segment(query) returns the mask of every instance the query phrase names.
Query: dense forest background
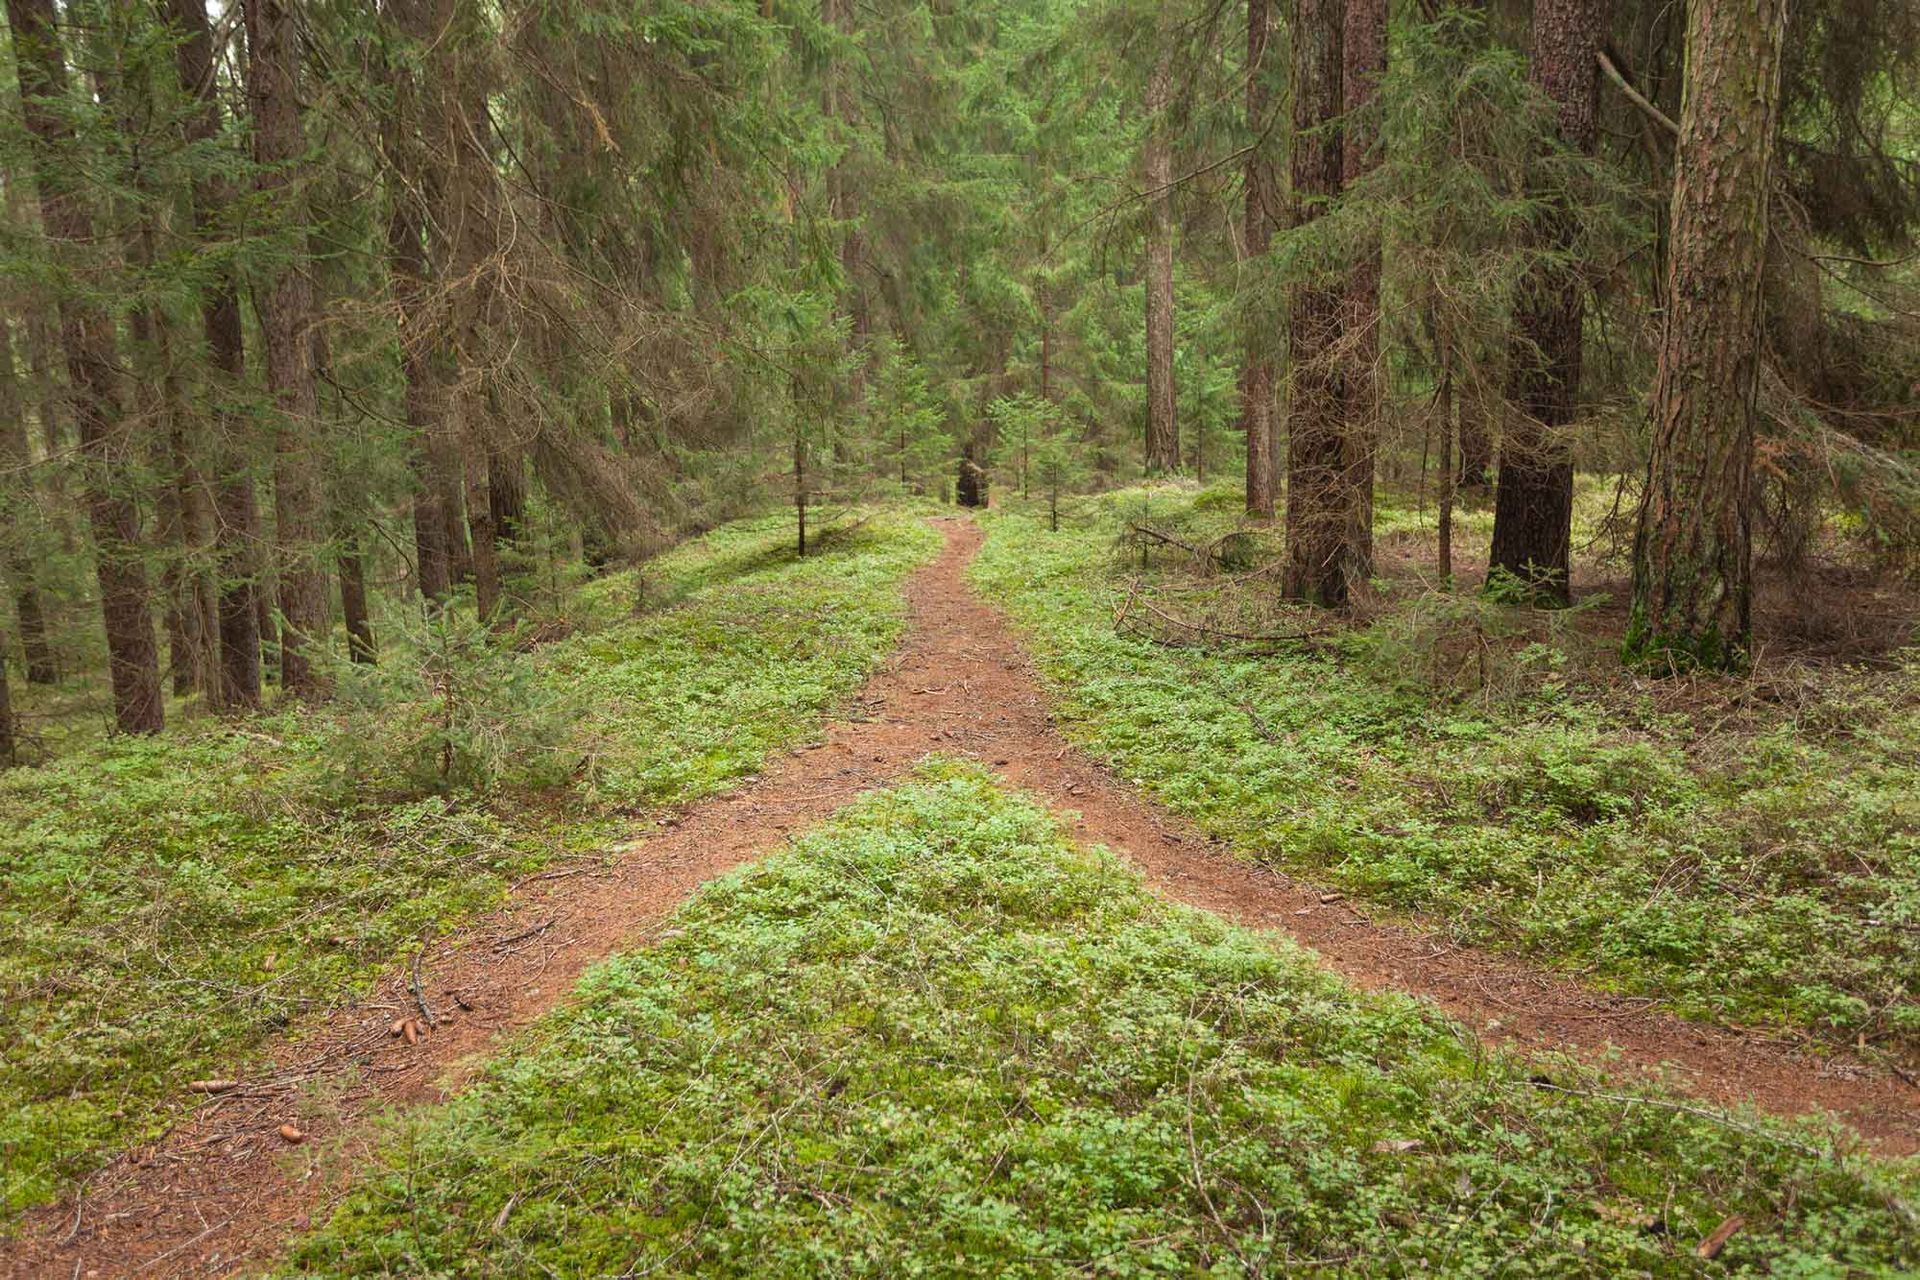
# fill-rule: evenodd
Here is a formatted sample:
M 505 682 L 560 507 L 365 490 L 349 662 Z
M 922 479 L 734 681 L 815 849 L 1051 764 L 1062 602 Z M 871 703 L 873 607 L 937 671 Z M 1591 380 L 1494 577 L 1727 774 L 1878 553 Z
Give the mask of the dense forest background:
M 1409 570 L 1547 604 L 1571 597 L 1576 569 L 1631 586 L 1625 656 L 1670 671 L 1750 662 L 1755 562 L 1805 611 L 1843 617 L 1871 593 L 1904 589 L 1916 541 L 1920 294 L 1911 246 L 1920 204 L 1920 13 L 1878 0 L 1667 6 L 1630 1 L 1213 3 L 1039 0 L 965 4 L 395 0 L 386 3 L 10 0 L 0 262 L 0 555 L 7 585 L 0 760 L 42 756 L 84 724 L 152 733 L 171 716 L 245 712 L 280 694 L 314 701 L 400 640 L 476 623 L 475 645 L 537 629 L 581 574 L 776 502 L 792 505 L 800 550 L 859 503 L 896 492 L 968 503 L 1109 489 L 1153 474 L 1244 482 L 1247 513 L 1283 521 L 1282 594 L 1331 606 L 1363 606 L 1380 574 Z M 1374 548 L 1375 487 L 1412 493 L 1439 541 Z M 1590 543 L 1572 547 L 1576 473 L 1606 510 Z M 1454 514 L 1493 509 L 1491 532 Z

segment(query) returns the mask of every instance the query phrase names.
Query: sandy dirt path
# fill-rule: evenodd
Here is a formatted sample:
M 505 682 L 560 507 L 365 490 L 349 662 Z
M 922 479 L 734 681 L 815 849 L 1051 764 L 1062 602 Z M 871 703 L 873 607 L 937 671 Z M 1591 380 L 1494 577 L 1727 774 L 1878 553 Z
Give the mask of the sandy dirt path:
M 197 1110 L 158 1144 L 123 1154 L 91 1178 L 79 1198 L 33 1216 L 0 1261 L 6 1276 L 209 1276 L 255 1269 L 332 1204 L 381 1135 L 378 1117 L 391 1108 L 436 1103 L 457 1091 L 500 1040 L 565 1001 L 583 970 L 611 953 L 646 943 L 673 908 L 705 881 L 735 867 L 935 752 L 975 757 L 1068 817 L 1080 839 L 1120 851 L 1169 897 L 1295 938 L 1360 987 L 1406 991 L 1430 999 L 1490 1040 L 1608 1059 L 1624 1074 L 1652 1073 L 1714 1105 L 1746 1103 L 1784 1115 L 1819 1109 L 1839 1115 L 1877 1149 L 1894 1155 L 1920 1151 L 1920 1089 L 1846 1056 L 1821 1058 L 1762 1034 L 1691 1023 L 1497 955 L 1445 943 L 1437 931 L 1374 921 L 1360 906 L 1235 858 L 1080 754 L 1060 735 L 1030 664 L 1003 615 L 972 592 L 962 575 L 983 537 L 971 520 L 945 519 L 943 553 L 909 581 L 910 624 L 900 649 L 817 744 L 792 753 L 737 790 L 665 816 L 618 850 L 612 863 L 555 868 L 520 883 L 505 907 L 430 947 L 420 968 L 420 991 L 439 1024 L 413 1043 L 389 1034 L 395 1019 L 418 1016 L 410 971 L 392 973 L 367 1000 L 323 1014 L 278 1047 L 268 1068 Z M 291 1144 L 278 1131 L 286 1123 L 307 1136 Z

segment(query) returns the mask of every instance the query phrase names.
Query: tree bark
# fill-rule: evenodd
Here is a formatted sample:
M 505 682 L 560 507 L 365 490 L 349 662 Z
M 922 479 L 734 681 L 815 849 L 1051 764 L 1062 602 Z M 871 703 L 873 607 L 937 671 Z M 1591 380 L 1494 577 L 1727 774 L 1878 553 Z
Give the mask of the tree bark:
M 1271 101 L 1266 62 L 1272 23 L 1269 0 L 1247 0 L 1246 123 L 1250 139 L 1243 174 L 1245 190 L 1245 258 L 1250 262 L 1264 257 L 1270 247 L 1277 197 L 1274 187 L 1272 164 L 1263 142 Z M 1245 498 L 1247 515 L 1269 520 L 1275 515 L 1274 466 L 1273 370 L 1256 339 L 1248 337 L 1240 376 L 1241 424 L 1246 444 Z
M 1532 268 L 1519 285 L 1509 346 L 1508 412 L 1502 437 L 1490 570 L 1508 573 L 1540 600 L 1563 603 L 1569 600 L 1573 465 L 1565 430 L 1574 415 L 1581 377 L 1585 293 L 1579 272 L 1561 262 L 1544 262 Z M 1557 130 L 1567 147 L 1588 152 L 1594 146 L 1598 104 L 1597 57 L 1607 33 L 1609 0 L 1538 0 L 1533 13 L 1530 82 L 1557 106 Z M 1546 215 L 1545 246 L 1563 252 L 1572 248 L 1573 227 L 1570 212 L 1560 208 Z
M 1687 70 L 1678 141 L 1663 329 L 1652 406 L 1652 452 L 1636 536 L 1627 654 L 1671 669 L 1744 667 L 1751 649 L 1751 510 L 1754 414 L 1761 357 L 1762 290 L 1768 234 L 1770 170 L 1776 138 L 1786 0 L 1693 0 L 1688 9 Z
M 278 411 L 274 459 L 275 550 L 281 619 L 280 653 L 282 689 L 297 698 L 312 699 L 324 695 L 324 679 L 312 659 L 313 648 L 325 645 L 327 626 L 327 582 L 319 560 L 323 537 L 316 454 L 311 442 L 320 420 L 310 329 L 315 320 L 313 289 L 307 272 L 298 265 L 279 268 L 257 301 L 266 353 L 266 383 Z M 304 226 L 306 205 L 298 168 L 305 159 L 306 145 L 299 97 L 300 58 L 298 26 L 292 0 L 245 0 L 245 21 L 249 50 L 248 89 L 260 191 L 287 225 Z
M 1290 305 L 1290 376 L 1285 595 L 1334 607 L 1345 604 L 1350 577 L 1352 515 L 1339 350 L 1345 299 L 1341 287 L 1310 280 L 1295 287 Z M 1295 0 L 1293 31 L 1293 129 L 1291 165 L 1295 224 L 1312 221 L 1342 189 L 1343 151 L 1338 121 L 1342 107 L 1342 0 Z
M 350 535 L 344 540 L 336 565 L 350 660 L 356 663 L 371 665 L 377 661 L 377 645 L 370 621 L 364 566 L 360 543 Z
M 261 701 L 260 634 L 256 613 L 258 516 L 253 480 L 243 457 L 244 424 L 232 406 L 245 384 L 244 332 L 237 286 L 231 271 L 222 271 L 204 292 L 201 303 L 202 329 L 210 364 L 211 440 L 207 441 L 216 462 L 211 515 L 216 576 L 211 626 L 218 636 L 218 679 L 209 683 L 217 704 L 230 711 L 257 709 Z M 216 88 L 212 37 L 203 0 L 166 0 L 167 14 L 175 33 L 176 70 L 184 95 L 196 105 L 182 123 L 188 141 L 202 144 L 218 136 L 221 120 Z M 192 219 L 196 239 L 209 244 L 219 236 L 218 221 L 232 194 L 228 183 L 214 175 L 195 180 L 192 191 Z
M 68 294 L 60 299 L 61 344 L 65 348 L 83 466 L 89 522 L 93 533 L 117 726 L 126 733 L 154 733 L 164 728 L 164 710 L 147 572 L 140 553 L 140 514 L 133 496 L 127 432 L 116 383 L 115 337 L 110 316 L 83 296 Z M 52 0 L 7 0 L 24 120 L 34 142 L 34 168 L 43 224 L 57 252 L 84 252 L 94 241 L 94 223 L 78 184 L 83 176 L 57 153 L 72 134 L 61 113 L 50 104 L 66 94 L 67 74 Z
M 471 540 L 474 575 L 476 612 L 481 621 L 490 625 L 500 622 L 502 595 L 495 522 L 485 457 L 470 453 L 468 457 L 466 480 L 466 507 Z
M 1174 377 L 1174 300 L 1171 142 L 1166 115 L 1171 102 L 1173 73 L 1171 38 L 1163 22 L 1155 61 L 1150 72 L 1145 107 L 1150 122 L 1144 157 L 1144 175 L 1150 209 L 1146 243 L 1145 301 L 1147 414 L 1145 448 L 1146 471 L 1169 473 L 1179 470 L 1180 460 Z
M 1380 388 L 1377 374 L 1381 251 L 1377 241 L 1363 251 L 1349 274 L 1344 295 L 1342 383 L 1350 529 L 1346 566 L 1352 589 L 1372 575 L 1373 494 L 1380 425 Z M 1387 0 L 1345 0 L 1342 37 L 1343 149 L 1343 188 L 1357 183 L 1378 165 L 1378 130 L 1371 114 L 1387 59 Z
M 7 666 L 7 655 L 4 635 L 0 635 L 0 768 L 9 768 L 17 764 L 18 760 L 14 719 Z
M 30 509 L 34 499 L 31 475 L 32 457 L 12 345 L 10 322 L 0 316 L 0 467 L 14 474 L 4 478 L 5 492 L 0 494 L 0 517 L 5 517 L 0 536 L 13 538 L 4 546 L 6 578 L 14 599 L 24 661 L 23 673 L 29 684 L 53 684 L 58 676 L 49 640 L 32 547 L 23 540 L 37 522 Z

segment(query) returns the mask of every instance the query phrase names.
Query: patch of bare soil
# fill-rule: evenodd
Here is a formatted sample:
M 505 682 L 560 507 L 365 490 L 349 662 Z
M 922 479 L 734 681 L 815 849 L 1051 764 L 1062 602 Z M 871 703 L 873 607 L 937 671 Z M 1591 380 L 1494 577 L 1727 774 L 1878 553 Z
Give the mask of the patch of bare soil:
M 1003 616 L 973 594 L 962 575 L 982 536 L 971 520 L 940 520 L 946 549 L 909 582 L 910 626 L 900 651 L 819 744 L 791 754 L 739 789 L 664 818 L 602 866 L 555 868 L 522 882 L 503 909 L 428 949 L 418 970 L 393 972 L 367 1000 L 324 1014 L 277 1048 L 270 1068 L 214 1097 L 156 1145 L 125 1153 L 90 1179 L 80 1198 L 32 1217 L 0 1265 L 6 1276 L 224 1275 L 262 1266 L 291 1234 L 325 1213 L 380 1136 L 376 1117 L 390 1108 L 437 1103 L 458 1090 L 501 1037 L 561 1004 L 588 965 L 618 950 L 645 944 L 675 906 L 705 881 L 742 863 L 935 751 L 976 757 L 1071 818 L 1078 836 L 1125 854 L 1167 895 L 1255 927 L 1285 932 L 1318 952 L 1333 970 L 1367 988 L 1404 990 L 1430 999 L 1491 1040 L 1612 1060 L 1625 1072 L 1651 1074 L 1719 1106 L 1749 1102 L 1772 1113 L 1833 1112 L 1886 1154 L 1920 1151 L 1920 1090 L 1879 1068 L 1842 1056 L 1821 1057 L 1762 1033 L 1694 1024 L 1505 958 L 1447 943 L 1438 932 L 1376 921 L 1339 896 L 1240 861 L 1153 805 L 1069 746 L 1053 724 L 1043 692 Z

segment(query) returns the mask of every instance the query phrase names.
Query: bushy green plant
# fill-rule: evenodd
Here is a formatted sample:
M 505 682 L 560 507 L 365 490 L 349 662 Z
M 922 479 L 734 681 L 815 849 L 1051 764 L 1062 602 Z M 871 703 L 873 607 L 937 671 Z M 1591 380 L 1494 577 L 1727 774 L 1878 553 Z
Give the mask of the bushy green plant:
M 487 793 L 503 785 L 550 786 L 563 780 L 579 756 L 566 750 L 570 729 L 577 710 L 567 692 L 537 678 L 534 657 L 517 647 L 513 631 L 503 632 L 477 620 L 458 601 L 425 610 L 379 664 L 341 664 L 336 670 L 336 728 L 326 738 L 321 762 L 336 771 L 336 785 L 344 792 L 373 786 L 414 794 L 460 791 Z

